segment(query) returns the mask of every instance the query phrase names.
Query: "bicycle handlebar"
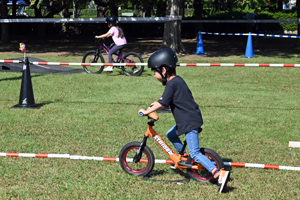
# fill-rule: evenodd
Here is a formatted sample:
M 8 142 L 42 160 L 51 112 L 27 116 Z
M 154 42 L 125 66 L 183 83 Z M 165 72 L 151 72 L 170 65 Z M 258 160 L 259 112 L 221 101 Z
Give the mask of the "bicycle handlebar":
M 144 113 L 140 112 L 139 111 L 139 116 L 143 117 L 144 115 Z
M 158 115 L 154 112 L 149 113 L 147 116 L 149 116 L 147 117 L 156 121 L 159 119 Z M 139 116 L 142 116 L 140 117 L 145 116 L 142 112 L 141 112 L 139 112 Z
M 100 44 L 104 43 L 105 39 L 103 38 L 95 38 L 95 42 L 96 44 Z

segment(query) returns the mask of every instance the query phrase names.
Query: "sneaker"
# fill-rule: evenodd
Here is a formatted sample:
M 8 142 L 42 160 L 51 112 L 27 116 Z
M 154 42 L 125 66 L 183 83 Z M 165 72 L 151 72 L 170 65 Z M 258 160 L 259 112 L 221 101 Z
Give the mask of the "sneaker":
M 175 167 L 175 164 L 171 164 L 170 168 L 175 170 L 179 168 Z
M 183 159 L 181 160 L 186 161 L 188 157 L 188 154 L 186 153 L 183 155 L 182 156 Z M 175 164 L 171 164 L 170 168 L 173 169 L 177 169 L 179 168 L 175 167 Z
M 227 188 L 227 183 L 229 179 L 230 175 L 230 172 L 229 171 L 225 171 L 222 167 L 222 169 L 214 175 L 214 178 L 218 178 L 218 185 L 219 187 L 218 192 L 221 193 Z
M 109 67 L 104 68 L 103 71 L 112 72 L 113 71 L 113 67 L 111 66 L 107 66 Z

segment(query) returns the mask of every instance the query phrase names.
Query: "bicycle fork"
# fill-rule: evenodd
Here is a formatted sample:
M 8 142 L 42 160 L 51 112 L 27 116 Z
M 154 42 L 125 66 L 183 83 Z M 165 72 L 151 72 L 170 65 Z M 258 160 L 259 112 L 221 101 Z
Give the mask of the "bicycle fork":
M 144 136 L 144 138 L 139 147 L 137 151 L 135 157 L 134 155 L 133 162 L 135 163 L 139 162 L 142 156 L 142 155 L 144 148 L 146 145 L 147 140 L 149 136 Z

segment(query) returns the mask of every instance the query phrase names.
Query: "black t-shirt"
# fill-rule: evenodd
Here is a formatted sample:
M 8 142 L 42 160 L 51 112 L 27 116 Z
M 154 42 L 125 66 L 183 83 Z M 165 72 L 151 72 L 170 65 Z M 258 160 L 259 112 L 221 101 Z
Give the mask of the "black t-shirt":
M 166 106 L 170 106 L 172 112 L 176 122 L 177 128 L 177 135 L 184 134 L 201 127 L 203 125 L 203 121 L 200 109 L 194 99 L 190 90 L 184 80 L 180 76 L 176 76 L 167 83 L 166 87 L 162 96 L 158 102 Z

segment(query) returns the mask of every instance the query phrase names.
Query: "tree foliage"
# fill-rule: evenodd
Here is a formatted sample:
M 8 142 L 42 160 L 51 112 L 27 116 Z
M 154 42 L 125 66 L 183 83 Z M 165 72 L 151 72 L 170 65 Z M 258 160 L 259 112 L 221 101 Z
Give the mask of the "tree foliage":
M 137 16 L 146 17 L 154 16 L 157 17 L 164 17 L 172 14 L 184 17 L 184 9 L 187 9 L 187 4 L 192 11 L 188 16 L 188 19 L 200 19 L 218 15 L 218 19 L 223 19 L 224 17 L 235 18 L 235 12 L 242 9 L 242 13 L 251 13 L 274 12 L 279 13 L 272 18 L 279 19 L 285 18 L 284 13 L 280 14 L 279 11 L 282 11 L 283 3 L 288 3 L 289 0 L 225 0 L 227 1 L 221 0 L 94 0 L 97 10 L 97 17 L 106 17 L 110 15 L 119 15 L 118 8 L 119 6 L 123 9 L 130 8 Z M 59 13 L 61 18 L 69 18 L 70 16 L 77 17 L 77 14 L 81 8 L 85 8 L 90 0 L 24 0 L 30 2 L 30 6 L 34 9 L 34 15 L 37 19 L 41 17 L 48 18 L 52 18 Z M 182 51 L 185 49 L 179 45 L 181 45 L 179 40 L 181 31 L 181 21 L 166 22 L 165 27 L 164 45 L 170 46 L 177 51 Z M 9 34 L 6 25 L 2 23 L 2 41 L 5 42 Z M 2 6 L 1 13 L 1 18 L 7 18 L 7 6 Z M 293 17 L 299 18 L 300 10 L 298 4 L 300 0 L 297 0 L 297 14 L 289 14 Z M 176 44 L 170 41 L 170 38 L 167 38 L 166 34 L 170 34 L 177 38 Z M 291 30 L 295 29 L 295 25 L 285 24 L 285 30 Z M 202 30 L 202 24 L 195 24 L 197 30 Z M 69 9 L 73 9 L 73 13 L 69 13 Z M 43 35 L 42 27 L 40 33 Z M 67 32 L 68 27 L 65 27 Z

